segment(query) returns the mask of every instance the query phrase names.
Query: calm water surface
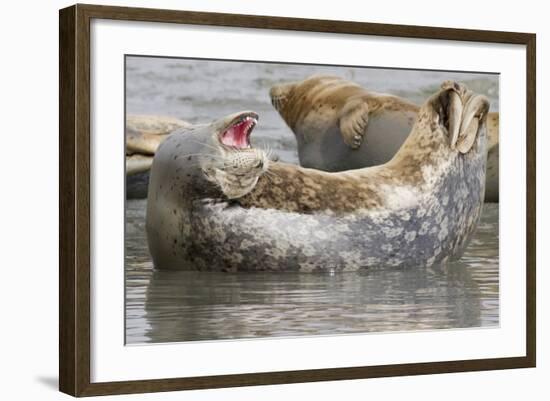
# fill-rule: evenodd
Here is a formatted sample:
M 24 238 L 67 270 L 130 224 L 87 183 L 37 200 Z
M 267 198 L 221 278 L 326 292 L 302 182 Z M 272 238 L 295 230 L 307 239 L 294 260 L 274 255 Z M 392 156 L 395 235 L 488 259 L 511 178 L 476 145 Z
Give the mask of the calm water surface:
M 279 273 L 232 273 L 155 271 L 148 255 L 144 227 L 145 200 L 127 201 L 126 266 L 126 343 L 144 343 L 282 336 L 332 334 L 497 326 L 499 321 L 498 238 L 498 204 L 486 204 L 478 230 L 462 259 L 446 266 L 409 268 L 384 268 L 335 274 Z
M 465 254 L 459 262 L 437 267 L 385 268 L 335 274 L 265 273 L 230 274 L 226 273 L 154 271 L 148 252 L 144 228 L 146 200 L 126 200 L 126 340 L 128 344 L 284 336 L 323 335 L 388 331 L 400 331 L 499 326 L 498 204 L 486 204 L 479 227 Z M 298 163 L 294 137 L 271 106 L 268 94 L 269 87 L 275 83 L 301 79 L 315 73 L 331 73 L 353 80 L 374 91 L 389 92 L 421 104 L 446 79 L 457 79 L 490 98 L 492 110 L 498 110 L 498 76 L 441 72 L 424 72 L 350 68 L 198 61 L 131 57 L 127 59 L 126 107 L 129 113 L 161 114 L 174 116 L 193 122 L 206 122 L 236 111 L 250 109 L 260 113 L 260 121 L 251 138 L 255 146 L 264 145 L 274 149 L 284 162 Z

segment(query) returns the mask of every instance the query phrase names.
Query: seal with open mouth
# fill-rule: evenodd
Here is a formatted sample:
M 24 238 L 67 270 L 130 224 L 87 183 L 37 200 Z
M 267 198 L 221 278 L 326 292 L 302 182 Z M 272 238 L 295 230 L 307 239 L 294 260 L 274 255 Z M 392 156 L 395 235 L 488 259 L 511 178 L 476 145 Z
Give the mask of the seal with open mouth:
M 373 266 L 408 266 L 431 265 L 460 257 L 474 231 L 482 209 L 487 151 L 486 122 L 489 105 L 487 99 L 454 82 L 446 82 L 421 108 L 411 133 L 397 154 L 385 165 L 336 173 L 325 172 L 282 163 L 270 162 L 262 151 L 249 147 L 248 136 L 252 125 L 241 122 L 243 113 L 188 132 L 171 135 L 159 148 L 152 167 L 147 216 L 147 230 L 150 249 L 156 268 L 239 271 L 263 270 L 286 271 L 350 270 Z M 246 161 L 234 163 L 243 156 Z
M 315 75 L 302 81 L 286 83 L 273 86 L 270 91 L 272 104 L 296 136 L 300 165 L 331 172 L 355 169 L 383 164 L 392 158 L 407 138 L 416 120 L 420 107 L 396 96 L 368 91 L 355 83 L 335 76 Z M 498 203 L 498 113 L 489 113 L 487 126 L 489 138 L 487 186 L 485 200 Z
M 253 189 L 259 178 L 269 167 L 269 155 L 264 151 L 251 147 L 250 134 L 257 123 L 258 117 L 256 113 L 247 111 L 230 115 L 209 124 L 189 126 L 173 132 L 157 149 L 151 169 L 148 196 L 146 225 L 149 248 L 156 268 L 192 269 L 191 257 L 194 246 L 194 210 L 205 202 L 227 202 L 245 195 Z
M 151 167 L 154 155 L 158 147 L 168 136 L 173 130 L 191 126 L 188 122 L 170 116 L 148 115 L 131 114 L 126 116 L 126 175 L 134 175 L 148 171 Z

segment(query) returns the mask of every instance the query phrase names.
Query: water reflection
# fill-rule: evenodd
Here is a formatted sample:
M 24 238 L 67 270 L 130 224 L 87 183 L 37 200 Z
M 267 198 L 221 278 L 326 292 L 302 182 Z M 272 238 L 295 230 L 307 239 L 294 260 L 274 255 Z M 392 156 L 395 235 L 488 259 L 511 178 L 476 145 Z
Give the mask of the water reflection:
M 128 205 L 127 249 L 134 249 L 127 261 L 127 343 L 188 341 L 281 336 L 292 336 L 475 327 L 498 326 L 498 237 L 494 236 L 498 229 L 498 204 L 486 204 L 480 226 L 464 257 L 460 261 L 445 266 L 435 267 L 370 269 L 365 271 L 335 274 L 263 273 L 232 274 L 209 272 L 178 272 L 153 270 L 144 247 L 143 222 L 144 201 L 130 201 Z M 135 255 L 138 249 L 142 251 L 141 255 Z

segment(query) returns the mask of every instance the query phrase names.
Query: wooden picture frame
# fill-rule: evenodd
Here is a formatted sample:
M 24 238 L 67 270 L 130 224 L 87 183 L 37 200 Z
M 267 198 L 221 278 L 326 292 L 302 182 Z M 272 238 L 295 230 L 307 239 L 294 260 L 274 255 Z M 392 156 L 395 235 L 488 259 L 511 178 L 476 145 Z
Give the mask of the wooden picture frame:
M 62 392 L 75 396 L 86 396 L 274 384 L 444 373 L 534 367 L 536 362 L 536 273 L 535 268 L 536 235 L 535 140 L 536 103 L 536 38 L 534 34 L 337 21 L 181 11 L 86 5 L 75 5 L 61 10 L 59 18 L 60 36 L 59 104 L 60 142 L 60 189 L 59 214 L 60 218 L 59 339 L 59 387 Z M 513 357 L 358 367 L 352 367 L 258 373 L 111 382 L 91 382 L 90 375 L 91 354 L 90 311 L 90 57 L 90 23 L 91 19 L 101 19 L 250 28 L 382 36 L 405 38 L 434 39 L 522 45 L 526 47 L 527 150 L 526 283 L 526 356 Z

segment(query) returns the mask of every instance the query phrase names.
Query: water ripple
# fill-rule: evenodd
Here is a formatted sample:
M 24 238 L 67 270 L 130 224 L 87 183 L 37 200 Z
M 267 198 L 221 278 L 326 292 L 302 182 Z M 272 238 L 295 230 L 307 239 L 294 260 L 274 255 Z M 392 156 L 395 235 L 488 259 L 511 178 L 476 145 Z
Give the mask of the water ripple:
M 338 274 L 260 273 L 233 274 L 209 272 L 154 271 L 147 251 L 144 227 L 145 200 L 127 201 L 126 268 L 126 338 L 128 343 L 163 342 L 306 335 L 362 333 L 367 332 L 425 330 L 474 327 L 497 326 L 499 322 L 499 291 L 498 244 L 494 236 L 498 229 L 498 204 L 486 204 L 479 229 L 462 259 L 446 266 L 410 268 L 382 268 L 359 272 Z

